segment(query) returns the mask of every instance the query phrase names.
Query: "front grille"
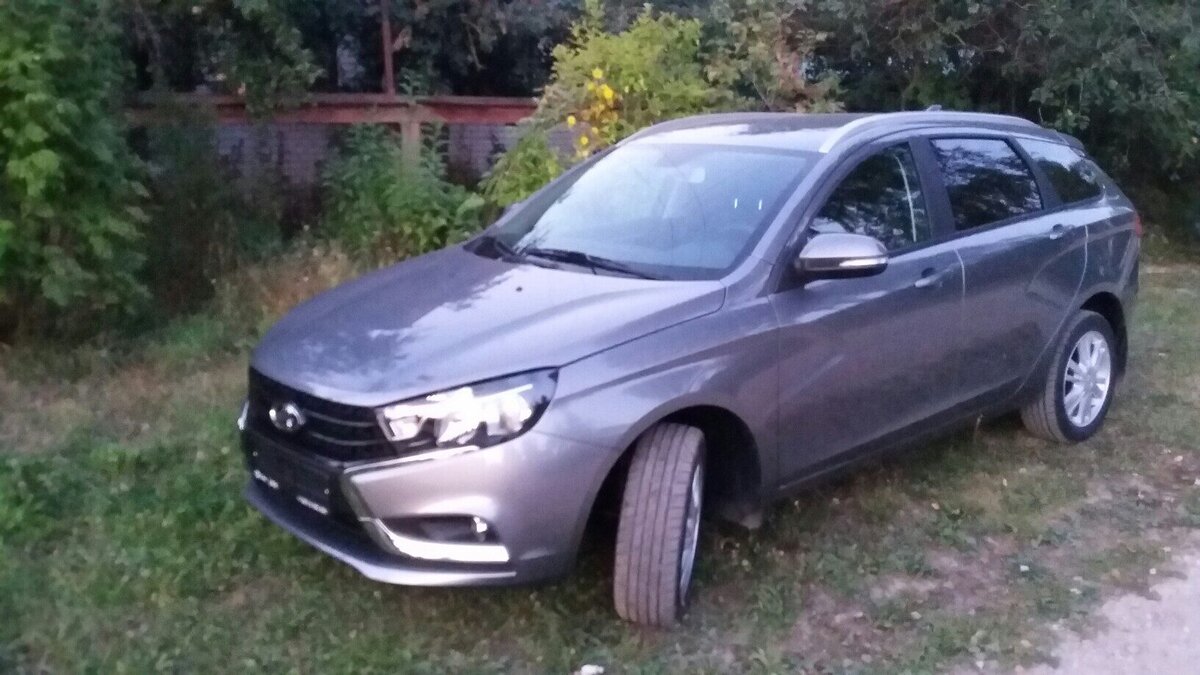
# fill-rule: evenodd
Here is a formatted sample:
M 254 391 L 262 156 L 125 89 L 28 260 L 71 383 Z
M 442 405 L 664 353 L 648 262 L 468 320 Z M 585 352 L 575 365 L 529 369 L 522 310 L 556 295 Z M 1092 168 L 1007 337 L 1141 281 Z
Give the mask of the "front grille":
M 249 376 L 247 425 L 255 431 L 275 440 L 289 448 L 339 462 L 350 462 L 391 457 L 397 454 L 395 447 L 384 436 L 373 409 L 336 403 L 293 389 L 251 370 Z M 305 423 L 296 432 L 288 432 L 278 429 L 270 418 L 269 411 L 274 406 L 281 406 L 294 403 L 305 416 Z

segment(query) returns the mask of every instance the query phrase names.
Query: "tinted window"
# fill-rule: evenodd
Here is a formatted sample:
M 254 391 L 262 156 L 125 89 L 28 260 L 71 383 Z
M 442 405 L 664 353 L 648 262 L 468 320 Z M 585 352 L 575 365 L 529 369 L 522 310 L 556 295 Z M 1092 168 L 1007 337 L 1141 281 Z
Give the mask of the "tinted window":
M 899 145 L 887 149 L 862 161 L 839 185 L 831 195 L 812 224 L 813 229 L 820 232 L 850 232 L 872 236 L 884 243 L 890 251 L 932 238 L 932 231 L 913 156 L 907 145 Z
M 524 206 L 492 233 L 518 253 L 536 248 L 578 252 L 614 261 L 656 277 L 676 279 L 717 279 L 751 249 L 779 207 L 814 161 L 812 155 L 763 149 L 642 142 L 619 147 L 580 172 L 557 183 Z
M 1069 146 L 1046 141 L 1022 139 L 1018 141 L 1047 177 L 1063 202 L 1068 203 L 1085 200 L 1100 195 L 1102 189 L 1098 171 L 1094 164 Z
M 956 228 L 961 231 L 1039 210 L 1043 205 L 1035 179 L 1027 165 L 1006 141 L 990 139 L 939 139 L 932 142 L 948 193 Z

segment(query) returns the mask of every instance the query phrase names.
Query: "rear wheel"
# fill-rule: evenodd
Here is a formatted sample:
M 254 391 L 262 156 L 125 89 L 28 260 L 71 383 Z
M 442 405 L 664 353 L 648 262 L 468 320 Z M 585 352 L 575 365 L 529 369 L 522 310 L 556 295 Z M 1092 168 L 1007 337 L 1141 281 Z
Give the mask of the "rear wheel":
M 705 444 L 703 433 L 695 427 L 666 423 L 651 428 L 637 441 L 625 483 L 617 535 L 614 577 L 614 597 L 617 613 L 627 621 L 665 627 L 676 622 L 686 608 L 698 545 L 703 500 Z
M 1086 310 L 1078 313 L 1066 330 L 1055 359 L 1048 371 L 1038 397 L 1023 408 L 1021 414 L 1025 426 L 1036 436 L 1062 443 L 1072 443 L 1084 440 L 1096 433 L 1102 425 L 1114 394 L 1117 374 L 1116 340 L 1111 325 L 1099 314 Z

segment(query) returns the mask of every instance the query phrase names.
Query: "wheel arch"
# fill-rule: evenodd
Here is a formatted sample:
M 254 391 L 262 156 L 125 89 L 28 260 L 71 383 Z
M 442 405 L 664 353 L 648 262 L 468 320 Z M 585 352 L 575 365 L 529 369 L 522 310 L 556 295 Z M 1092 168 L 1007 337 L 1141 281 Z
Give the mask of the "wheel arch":
M 637 441 L 646 431 L 660 423 L 678 423 L 696 427 L 704 433 L 706 446 L 706 492 L 709 502 L 707 507 L 723 519 L 751 528 L 761 525 L 765 494 L 761 446 L 749 426 L 742 417 L 727 407 L 709 403 L 695 403 L 664 411 L 659 411 L 649 416 L 631 430 L 630 439 L 612 465 L 592 506 L 593 512 L 613 499 L 619 499 L 624 476 Z

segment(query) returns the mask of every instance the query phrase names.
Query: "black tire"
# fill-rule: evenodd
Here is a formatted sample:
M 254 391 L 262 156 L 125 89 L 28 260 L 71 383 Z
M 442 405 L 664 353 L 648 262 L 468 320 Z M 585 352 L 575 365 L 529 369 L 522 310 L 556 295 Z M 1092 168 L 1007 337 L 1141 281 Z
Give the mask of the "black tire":
M 1055 356 L 1043 378 L 1043 382 L 1038 395 L 1021 410 L 1021 418 L 1027 429 L 1034 435 L 1047 440 L 1067 444 L 1083 441 L 1095 434 L 1102 425 L 1116 392 L 1119 376 L 1118 344 L 1112 327 L 1106 319 L 1093 311 L 1081 310 L 1069 323 L 1057 348 Z M 1066 366 L 1079 340 L 1093 330 L 1104 337 L 1111 356 L 1111 373 L 1106 396 L 1094 420 L 1083 426 L 1078 426 L 1069 418 L 1064 399 Z
M 618 615 L 631 622 L 657 626 L 669 626 L 679 619 L 686 608 L 690 578 L 682 580 L 681 555 L 688 530 L 687 514 L 693 495 L 692 485 L 696 472 L 700 472 L 699 483 L 703 483 L 705 444 L 703 433 L 699 429 L 686 425 L 665 423 L 654 426 L 640 437 L 635 447 L 624 488 L 617 535 L 614 576 L 614 600 Z M 698 496 L 702 508 L 703 489 Z

